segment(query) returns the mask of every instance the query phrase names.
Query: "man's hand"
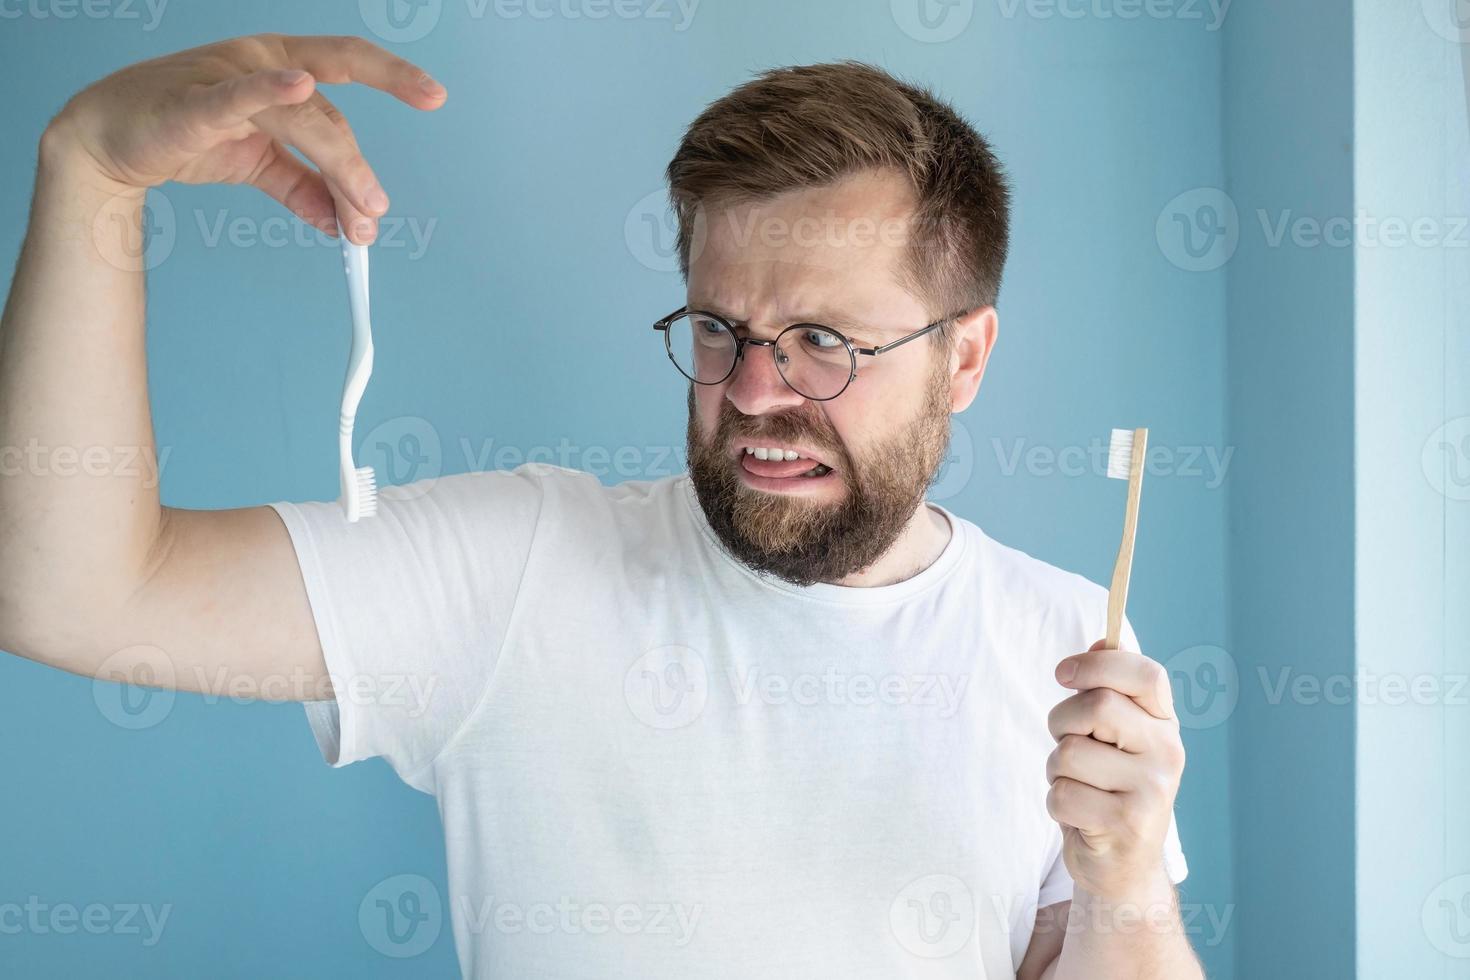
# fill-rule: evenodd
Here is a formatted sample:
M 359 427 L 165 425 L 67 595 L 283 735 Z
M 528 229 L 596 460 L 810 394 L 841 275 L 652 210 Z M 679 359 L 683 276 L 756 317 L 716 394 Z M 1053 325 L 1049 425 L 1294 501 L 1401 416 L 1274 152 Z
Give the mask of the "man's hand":
M 338 218 L 351 239 L 364 244 L 376 237 L 376 218 L 388 210 L 387 196 L 364 157 L 344 116 L 316 87 L 317 83 L 361 82 L 391 94 L 416 109 L 431 110 L 443 104 L 447 91 L 418 67 L 359 37 L 263 34 L 218 42 L 131 65 L 98 81 L 73 97 L 47 130 L 48 145 L 85 162 L 99 182 L 121 196 L 142 196 L 146 188 L 171 180 L 188 183 L 251 183 L 307 222 L 335 236 Z M 319 169 L 311 169 L 286 147 L 295 147 Z
M 1160 664 L 1138 653 L 1104 648 L 1100 640 L 1086 652 L 1063 659 L 1056 669 L 1057 682 L 1078 692 L 1056 705 L 1048 717 L 1049 730 L 1059 744 L 1047 759 L 1048 811 L 1063 827 L 1065 863 L 1077 886 L 1105 901 L 1124 902 L 1158 894 L 1168 884 L 1163 865 L 1164 848 L 1185 756 L 1167 674 Z

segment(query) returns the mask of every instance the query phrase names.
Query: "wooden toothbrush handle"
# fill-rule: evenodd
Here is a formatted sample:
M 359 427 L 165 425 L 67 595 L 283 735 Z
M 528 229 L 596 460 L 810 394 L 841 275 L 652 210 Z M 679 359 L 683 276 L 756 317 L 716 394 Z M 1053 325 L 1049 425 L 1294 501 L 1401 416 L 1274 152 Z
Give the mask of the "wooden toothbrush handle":
M 1144 428 L 1134 429 L 1125 519 L 1121 543 L 1114 569 L 1109 592 L 1105 649 L 1119 649 L 1134 549 L 1148 430 Z

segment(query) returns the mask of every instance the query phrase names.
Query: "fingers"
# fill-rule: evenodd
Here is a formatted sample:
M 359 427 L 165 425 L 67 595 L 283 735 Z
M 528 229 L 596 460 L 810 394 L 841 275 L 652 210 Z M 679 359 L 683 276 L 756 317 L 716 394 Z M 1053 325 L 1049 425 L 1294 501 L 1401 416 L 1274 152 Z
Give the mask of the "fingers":
M 248 135 L 250 117 L 273 107 L 297 104 L 309 98 L 314 90 L 314 82 L 308 73 L 295 69 L 276 69 L 272 68 L 231 77 L 218 82 L 193 89 L 186 95 L 184 124 L 204 139 L 205 145 L 191 148 L 201 151 L 223 140 Z
M 287 149 L 273 141 L 269 161 L 251 180 L 252 184 L 279 202 L 305 221 L 329 234 L 336 235 L 336 213 L 333 197 L 321 175 L 304 164 Z
M 1053 782 L 1046 799 L 1048 813 L 1059 823 L 1075 828 L 1086 836 L 1096 837 L 1104 835 L 1122 822 L 1124 803 L 1121 797 L 1082 782 L 1063 777 Z
M 183 120 L 188 148 L 200 153 L 228 139 L 246 139 L 258 131 L 267 134 L 277 145 L 295 147 L 321 171 L 318 178 L 283 149 L 251 180 L 310 222 L 334 234 L 339 220 L 353 242 L 368 243 L 377 235 L 377 217 L 388 210 L 388 197 L 362 154 L 343 114 L 315 88 L 317 84 L 359 82 L 386 92 L 419 109 L 432 110 L 443 104 L 448 91 L 419 67 L 362 38 L 350 36 L 295 37 L 269 34 L 234 40 L 220 47 L 226 62 L 246 68 L 262 64 L 276 65 L 197 87 L 188 96 L 189 107 Z M 333 219 L 320 223 L 323 192 L 330 198 Z
M 335 204 L 336 214 L 353 242 L 369 243 L 376 234 L 376 217 L 387 211 L 389 199 L 359 148 L 350 127 L 339 110 L 320 93 L 313 93 L 309 99 L 294 106 L 269 108 L 253 117 L 252 122 L 280 142 L 298 148 L 320 171 Z
M 309 73 L 293 68 L 267 68 L 262 71 L 233 76 L 192 91 L 188 100 L 203 124 L 218 129 L 228 129 L 273 106 L 287 106 L 307 99 L 315 87 Z
M 289 63 L 311 72 L 319 81 L 331 84 L 359 82 L 384 91 L 417 108 L 429 110 L 438 108 L 447 99 L 447 91 L 421 68 L 365 39 L 353 36 L 316 36 L 298 37 L 284 36 L 279 39 Z
M 1107 792 L 1132 792 L 1146 788 L 1147 770 L 1138 757 L 1120 750 L 1116 747 L 1086 736 L 1069 734 L 1061 738 L 1047 760 L 1046 771 L 1048 782 L 1053 783 L 1059 778 L 1069 778 Z
M 1172 693 L 1167 673 L 1161 664 L 1137 652 L 1103 649 L 1095 644 L 1092 650 L 1063 659 L 1057 666 L 1056 677 L 1063 686 L 1079 690 L 1110 688 L 1131 698 L 1152 716 L 1166 721 L 1175 718 Z
M 1100 741 L 1109 743 L 1126 752 L 1143 753 L 1159 739 L 1154 727 L 1160 722 L 1148 715 L 1131 699 L 1111 688 L 1094 688 L 1071 696 L 1057 704 L 1049 713 L 1048 726 L 1053 738 L 1059 741 L 1066 735 L 1090 736 Z

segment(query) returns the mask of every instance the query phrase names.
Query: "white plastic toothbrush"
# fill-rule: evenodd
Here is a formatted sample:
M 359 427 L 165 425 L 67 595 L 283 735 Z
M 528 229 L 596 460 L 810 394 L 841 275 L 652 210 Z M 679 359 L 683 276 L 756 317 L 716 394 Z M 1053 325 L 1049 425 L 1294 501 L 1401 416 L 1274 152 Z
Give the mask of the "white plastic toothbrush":
M 1112 577 L 1108 604 L 1105 649 L 1118 649 L 1120 641 L 1132 564 L 1148 430 L 1144 428 L 1132 429 L 1112 429 L 1111 434 L 1107 472 L 1107 477 L 1127 480 L 1129 484 L 1122 540 Z
M 370 466 L 356 467 L 352 455 L 352 437 L 356 413 L 373 368 L 373 352 L 369 300 L 369 270 L 368 247 L 350 242 L 339 221 L 338 227 L 344 261 L 352 319 L 352 340 L 339 417 L 339 460 L 342 507 L 349 522 L 357 522 L 360 518 L 373 516 L 377 509 L 377 490 L 374 469 Z

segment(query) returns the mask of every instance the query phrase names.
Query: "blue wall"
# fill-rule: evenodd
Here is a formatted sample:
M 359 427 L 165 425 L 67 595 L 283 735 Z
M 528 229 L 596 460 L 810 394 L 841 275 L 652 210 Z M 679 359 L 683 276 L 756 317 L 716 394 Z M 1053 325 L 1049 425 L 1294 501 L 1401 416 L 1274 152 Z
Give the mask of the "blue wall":
M 1240 649 L 1227 608 L 1227 516 L 1267 555 L 1270 531 L 1241 520 L 1279 491 L 1262 473 L 1271 418 L 1226 414 L 1227 396 L 1253 397 L 1249 383 L 1226 384 L 1227 272 L 1185 249 L 1174 215 L 1198 216 L 1199 190 L 1226 186 L 1222 133 L 1246 133 L 1245 106 L 1221 98 L 1222 49 L 1208 5 L 1175 3 L 1176 16 L 1079 16 L 1037 3 L 960 4 L 931 34 L 911 4 L 704 0 L 691 19 L 600 19 L 496 17 L 496 6 L 444 0 L 427 34 L 392 46 L 432 70 L 452 92 L 443 111 L 423 117 L 373 91 L 335 91 L 405 222 L 373 255 L 378 365 L 359 423 L 378 442 L 418 448 L 394 460 L 396 480 L 517 462 L 537 446 L 613 480 L 677 472 L 682 449 L 683 391 L 645 326 L 683 299 L 660 197 L 661 173 L 683 127 L 707 103 L 764 66 L 858 57 L 935 86 L 993 139 L 1016 184 L 1015 242 L 1001 301 L 1001 339 L 978 402 L 958 420 L 954 457 L 935 495 L 1003 541 L 1105 582 L 1116 545 L 1123 489 L 1077 462 L 1115 426 L 1149 425 L 1156 454 L 1146 490 L 1130 614 L 1147 651 L 1187 679 L 1214 650 Z M 137 732 L 115 726 L 86 681 L 0 658 L 0 755 L 14 802 L 0 810 L 0 901 L 171 905 L 161 942 L 145 947 L 136 934 L 0 936 L 0 971 L 21 975 L 433 976 L 454 971 L 448 930 L 423 957 L 402 962 L 377 954 L 357 928 L 357 905 L 378 881 L 405 872 L 445 883 L 435 805 L 375 762 L 331 773 L 321 763 L 298 708 L 177 698 L 162 722 Z M 336 245 L 293 228 L 276 205 L 250 190 L 170 186 L 154 197 L 156 263 L 150 274 L 150 376 L 166 503 L 197 508 L 336 496 L 333 428 L 348 331 Z M 70 93 L 116 66 L 221 37 L 258 31 L 372 34 L 372 5 L 221 4 L 173 0 L 150 28 L 152 16 L 0 19 L 0 81 L 11 94 L 0 151 L 0 262 L 9 267 L 21 240 L 36 136 Z M 1271 892 L 1282 872 L 1258 819 L 1233 835 L 1229 733 L 1243 722 L 1202 701 L 1186 732 L 1190 761 L 1177 813 L 1192 872 L 1183 889 L 1211 977 L 1234 976 L 1235 849 L 1257 870 L 1242 872 L 1241 894 Z M 1244 808 L 1308 806 L 1321 785 L 1260 778 L 1269 762 L 1248 742 L 1234 773 Z M 1319 906 L 1339 881 L 1311 861 L 1299 892 Z M 1226 498 L 1247 458 L 1257 473 L 1232 511 Z M 1341 378 L 1305 376 L 1304 402 Z M 1229 13 L 1267 32 L 1265 7 Z M 1276 109 L 1274 126 L 1292 128 L 1302 104 Z M 1237 586 L 1262 570 L 1239 566 Z
M 1383 222 L 1379 234 L 1364 237 L 1355 248 L 1357 457 L 1355 626 L 1358 670 L 1377 683 L 1357 706 L 1357 914 L 1359 975 L 1470 979 L 1470 704 L 1470 441 L 1470 237 L 1470 192 L 1465 53 L 1470 33 L 1459 26 L 1448 2 L 1416 9 L 1361 2 L 1355 8 L 1355 35 L 1376 40 L 1355 49 L 1354 93 L 1355 201 L 1358 210 Z M 1421 228 L 1416 242 L 1383 235 L 1389 221 Z M 1420 688 L 1414 697 L 1402 696 L 1409 683 Z
M 1353 356 L 1352 249 L 1298 244 L 1275 236 L 1282 223 L 1305 215 L 1319 220 L 1352 213 L 1352 22 L 1340 2 L 1313 0 L 1298 4 L 1239 5 L 1225 25 L 1224 93 L 1228 188 L 1239 215 L 1239 243 L 1228 267 L 1230 441 L 1241 447 L 1229 498 L 1233 656 L 1240 680 L 1231 751 L 1238 911 L 1237 973 L 1243 977 L 1349 977 L 1354 967 L 1353 704 L 1293 696 L 1279 685 L 1353 674 Z

